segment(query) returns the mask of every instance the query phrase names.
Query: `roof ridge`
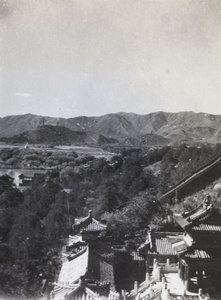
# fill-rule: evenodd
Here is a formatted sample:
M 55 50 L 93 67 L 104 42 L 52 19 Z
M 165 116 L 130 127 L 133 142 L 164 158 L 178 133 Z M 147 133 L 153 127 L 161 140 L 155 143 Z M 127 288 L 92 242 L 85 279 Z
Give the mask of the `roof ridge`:
M 86 216 L 86 217 L 79 218 L 75 218 L 75 223 L 76 221 L 79 222 L 74 225 L 79 225 L 84 222 L 88 220 L 89 218 L 90 220 L 90 216 Z
M 203 201 L 202 203 L 195 208 L 188 212 L 183 212 L 181 215 L 184 217 L 188 217 L 196 212 L 202 207 L 203 207 L 204 203 Z
M 85 248 L 83 245 L 84 248 L 80 250 L 80 251 L 73 255 L 73 257 L 71 257 L 71 253 L 68 257 L 68 260 L 71 261 L 75 259 L 83 254 L 87 251 L 88 247 L 86 244 Z
M 191 227 L 195 225 L 195 223 L 197 220 L 202 221 L 206 219 L 210 216 L 212 211 L 211 212 L 211 207 L 207 207 L 209 208 L 206 208 L 198 215 L 191 217 L 193 218 L 189 217 L 188 216 L 187 221 L 190 223 L 186 226 L 189 227 L 189 226 Z M 201 219 L 204 218 L 203 220 Z
M 188 214 L 188 216 L 185 214 L 174 214 L 174 217 L 177 223 L 183 228 L 190 228 L 196 225 L 197 223 L 202 222 L 211 216 L 214 211 L 214 208 L 212 204 L 209 204 L 211 205 L 201 207 L 201 206 L 196 209 L 193 214 Z
M 92 218 L 92 222 L 93 221 L 97 224 L 105 228 L 108 227 L 104 224 L 103 224 L 99 221 L 94 218 Z
M 79 287 L 79 286 L 78 282 L 77 284 L 69 283 L 68 285 L 60 282 L 56 282 L 55 281 L 54 286 L 57 287 L 68 289 L 71 289 Z
M 111 260 L 109 259 L 100 253 L 98 252 L 94 249 L 90 249 L 90 252 L 93 253 L 93 254 L 98 256 L 105 260 L 108 264 L 113 264 L 109 261 Z

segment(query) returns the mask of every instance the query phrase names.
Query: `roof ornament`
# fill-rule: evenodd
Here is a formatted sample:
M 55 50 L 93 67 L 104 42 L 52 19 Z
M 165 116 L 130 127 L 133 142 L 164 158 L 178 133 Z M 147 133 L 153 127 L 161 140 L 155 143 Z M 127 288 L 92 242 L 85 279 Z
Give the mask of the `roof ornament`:
M 204 207 L 207 208 L 208 208 L 208 207 L 211 203 L 211 196 L 209 195 L 208 194 L 204 202 Z

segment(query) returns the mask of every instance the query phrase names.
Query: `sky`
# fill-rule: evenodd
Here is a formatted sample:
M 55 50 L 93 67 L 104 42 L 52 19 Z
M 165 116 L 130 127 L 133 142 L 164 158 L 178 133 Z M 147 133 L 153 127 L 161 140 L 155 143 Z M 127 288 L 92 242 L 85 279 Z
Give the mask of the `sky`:
M 0 117 L 29 113 L 46 116 L 69 118 L 79 116 L 100 116 L 108 113 L 129 112 L 144 114 L 160 111 L 172 112 L 189 111 L 221 114 L 221 0 L 215 0 L 37 0 L 0 0 Z

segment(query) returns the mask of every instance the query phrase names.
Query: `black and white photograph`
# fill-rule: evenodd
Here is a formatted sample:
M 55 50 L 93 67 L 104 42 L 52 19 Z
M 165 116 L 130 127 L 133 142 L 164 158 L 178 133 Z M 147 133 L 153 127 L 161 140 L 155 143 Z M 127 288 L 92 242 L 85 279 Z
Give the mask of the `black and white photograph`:
M 221 300 L 221 0 L 0 0 L 0 300 Z

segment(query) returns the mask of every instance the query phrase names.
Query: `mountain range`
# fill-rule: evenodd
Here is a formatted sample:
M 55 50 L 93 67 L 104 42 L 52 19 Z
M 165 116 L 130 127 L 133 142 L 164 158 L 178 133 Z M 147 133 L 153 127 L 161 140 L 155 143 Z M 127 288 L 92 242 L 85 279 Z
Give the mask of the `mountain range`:
M 127 113 L 121 112 L 119 113 L 109 114 L 97 117 L 90 117 L 82 116 L 68 119 L 62 118 L 46 117 L 29 114 L 9 116 L 0 118 L 0 140 L 10 142 L 50 143 L 69 144 L 112 144 L 133 146 L 144 145 L 161 145 L 181 143 L 219 143 L 221 135 L 221 115 L 215 115 L 203 113 L 185 112 L 174 113 L 158 112 L 144 115 L 140 115 L 133 113 Z

